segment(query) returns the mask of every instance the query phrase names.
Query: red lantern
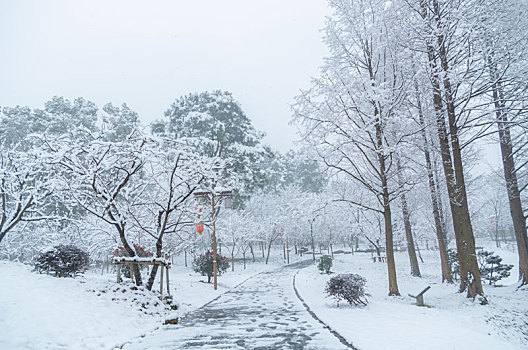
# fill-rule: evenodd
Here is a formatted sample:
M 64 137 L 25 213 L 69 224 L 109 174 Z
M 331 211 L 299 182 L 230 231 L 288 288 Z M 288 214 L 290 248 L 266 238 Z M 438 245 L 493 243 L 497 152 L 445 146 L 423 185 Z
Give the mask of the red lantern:
M 197 223 L 196 225 L 196 229 L 199 234 L 202 234 L 204 230 L 204 224 L 202 223 Z

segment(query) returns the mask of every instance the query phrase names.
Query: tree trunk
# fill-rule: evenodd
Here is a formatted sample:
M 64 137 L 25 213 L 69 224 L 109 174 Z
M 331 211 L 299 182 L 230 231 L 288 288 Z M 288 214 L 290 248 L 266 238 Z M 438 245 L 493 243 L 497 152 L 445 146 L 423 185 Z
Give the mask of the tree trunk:
M 232 255 L 231 264 L 232 270 L 234 273 L 234 253 L 235 247 L 233 244 L 233 247 L 231 251 L 231 257 Z
M 451 179 L 451 186 L 447 186 L 450 193 L 450 205 L 457 213 L 453 215 L 453 220 L 457 217 L 459 232 L 457 242 L 457 249 L 459 258 L 460 272 L 461 278 L 460 291 L 467 291 L 467 297 L 474 298 L 478 295 L 483 295 L 483 291 L 478 263 L 476 255 L 475 240 L 469 212 L 463 167 L 461 149 L 458 136 L 459 133 L 457 123 L 454 101 L 452 93 L 450 80 L 448 76 L 449 72 L 448 61 L 447 55 L 445 51 L 445 43 L 443 38 L 438 38 L 440 49 L 440 59 L 444 73 L 443 78 L 447 113 L 449 122 L 450 139 L 454 172 L 454 185 L 452 175 L 446 176 L 446 180 Z
M 421 128 L 421 134 L 424 145 L 424 154 L 426 162 L 426 166 L 428 177 L 429 186 L 433 209 L 433 214 L 435 225 L 437 239 L 439 247 L 439 251 L 441 264 L 442 282 L 447 281 L 449 284 L 453 282 L 451 271 L 448 260 L 447 245 L 445 238 L 445 232 L 441 214 L 440 204 L 438 200 L 439 194 L 436 187 L 431 157 L 429 150 L 429 144 L 425 127 L 426 127 L 417 80 L 415 80 L 415 88 L 418 112 L 420 126 Z
M 397 278 L 393 246 L 393 237 L 391 215 L 390 205 L 389 205 L 388 200 L 385 204 L 385 210 L 383 214 L 385 223 L 386 249 L 386 253 L 387 265 L 389 281 L 389 296 L 395 295 L 399 296 L 400 294 L 398 289 Z
M 311 242 L 312 250 L 313 260 L 314 264 L 316 262 L 315 253 L 314 235 L 313 234 L 313 222 L 310 223 Z
M 409 255 L 411 270 L 411 275 L 417 277 L 421 277 L 421 275 L 418 263 L 415 247 L 410 219 L 410 216 L 407 203 L 405 194 L 403 194 L 401 198 L 402 206 L 403 217 L 406 235 L 408 255 Z
M 492 87 L 495 111 L 497 119 L 504 175 L 506 184 L 511 215 L 513 222 L 519 257 L 519 281 L 522 286 L 528 284 L 528 241 L 526 224 L 526 220 L 523 211 L 513 153 L 513 148 L 510 128 L 508 124 L 508 117 L 505 111 L 505 104 L 503 96 L 503 89 L 494 63 L 490 56 L 489 61 L 492 79 L 495 82 Z M 495 229 L 497 238 L 499 230 Z
M 124 228 L 118 226 L 118 230 L 122 244 L 126 251 L 129 256 L 132 257 L 136 256 L 136 254 L 134 250 L 128 243 L 126 239 L 125 234 Z M 130 269 L 132 274 L 133 274 L 135 282 L 137 286 L 141 286 L 142 284 L 142 279 L 140 271 L 139 266 L 138 264 L 130 264 Z M 118 224 L 115 225 L 119 226 Z
M 408 254 L 410 262 L 411 271 L 411 275 L 417 277 L 421 277 L 421 275 L 417 259 L 412 230 L 409 211 L 405 192 L 401 196 L 402 213 L 406 235 L 407 247 Z M 403 187 L 404 185 L 401 172 L 402 170 L 399 158 L 397 158 L 396 162 L 398 173 L 398 182 L 400 187 Z
M 273 240 L 270 240 L 268 246 L 267 254 L 265 264 L 267 265 L 269 260 L 271 247 Z
M 255 256 L 253 248 L 253 245 L 251 241 L 249 244 L 251 255 L 252 253 L 252 261 L 255 262 Z
M 147 284 L 147 288 L 150 292 L 152 289 L 154 284 L 158 269 L 158 265 L 153 265 L 152 268 Z M 157 258 L 162 256 L 162 243 L 161 239 L 158 239 L 156 243 L 156 254 Z
M 428 6 L 425 1 L 421 0 L 422 18 L 427 21 L 432 29 L 432 33 L 436 38 L 436 51 L 431 42 L 426 42 L 429 64 L 431 73 L 430 78 L 433 89 L 433 101 L 436 117 L 438 134 L 445 178 L 449 197 L 458 255 L 460 274 L 460 292 L 467 291 L 467 297 L 472 298 L 483 294 L 479 268 L 476 257 L 474 236 L 469 213 L 463 170 L 461 150 L 459 142 L 457 120 L 455 110 L 454 98 L 449 77 L 449 64 L 443 29 L 445 24 L 441 22 L 443 17 L 437 0 L 432 1 L 432 7 Z M 444 113 L 444 100 L 449 124 L 449 133 L 448 135 Z M 445 99 L 442 99 L 441 81 L 443 85 L 443 90 Z M 437 57 L 440 62 L 440 68 L 437 64 Z

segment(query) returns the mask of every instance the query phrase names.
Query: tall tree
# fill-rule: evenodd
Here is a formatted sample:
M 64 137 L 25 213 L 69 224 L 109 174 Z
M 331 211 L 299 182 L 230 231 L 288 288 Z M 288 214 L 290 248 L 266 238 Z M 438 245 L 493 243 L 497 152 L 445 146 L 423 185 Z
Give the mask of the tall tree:
M 231 179 L 233 186 L 241 197 L 245 198 L 257 189 L 266 186 L 266 174 L 260 166 L 269 154 L 261 144 L 264 134 L 255 130 L 250 120 L 243 111 L 240 105 L 233 97 L 231 93 L 223 91 L 212 91 L 186 95 L 177 99 L 165 113 L 166 120 L 153 123 L 152 130 L 154 134 L 163 135 L 186 143 L 194 148 L 202 155 L 212 157 L 217 157 L 228 161 L 222 175 L 225 179 Z
M 397 4 L 380 1 L 363 2 L 344 0 L 329 1 L 334 12 L 327 25 L 325 40 L 332 54 L 326 59 L 321 78 L 314 80 L 314 87 L 297 98 L 294 121 L 299 125 L 303 141 L 317 153 L 327 167 L 338 173 L 349 177 L 372 194 L 376 201 L 373 205 L 350 198 L 349 202 L 377 212 L 383 216 L 389 281 L 389 295 L 399 295 L 394 256 L 391 202 L 398 197 L 399 189 L 394 183 L 393 154 L 412 131 L 403 124 L 406 122 L 400 107 L 405 97 L 406 82 L 402 77 L 400 62 L 400 50 L 395 45 L 393 28 L 397 27 Z
M 489 81 L 491 107 L 494 117 L 490 119 L 495 122 L 497 126 L 506 187 L 508 195 L 509 205 L 517 243 L 519 259 L 519 280 L 521 285 L 528 284 L 528 238 L 525 217 L 521 197 L 522 188 L 519 184 L 518 176 L 520 168 L 526 163 L 516 166 L 516 156 L 524 147 L 526 141 L 516 142 L 515 129 L 521 127 L 520 135 L 525 135 L 525 117 L 528 112 L 526 105 L 528 98 L 528 87 L 525 80 L 528 76 L 526 55 L 528 51 L 528 40 L 525 33 L 527 24 L 528 6 L 525 1 L 516 1 L 492 0 L 481 6 L 480 17 L 480 39 L 476 43 L 475 47 L 483 53 L 483 58 L 487 71 L 485 78 Z
M 419 14 L 421 21 L 420 27 L 423 51 L 427 53 L 429 64 L 429 77 L 432 87 L 433 103 L 436 116 L 436 124 L 443 165 L 450 201 L 450 205 L 457 246 L 461 280 L 460 287 L 460 292 L 467 291 L 467 296 L 472 298 L 483 293 L 475 248 L 475 240 L 469 211 L 463 165 L 462 147 L 460 140 L 460 121 L 463 116 L 463 110 L 459 106 L 466 107 L 470 100 L 477 95 L 472 89 L 472 82 L 474 71 L 473 66 L 467 63 L 470 58 L 463 44 L 470 40 L 469 35 L 461 26 L 461 19 L 470 19 L 470 14 L 465 10 L 468 3 L 464 1 L 456 2 L 445 0 L 418 0 L 412 3 L 415 7 L 412 11 Z M 468 88 L 460 94 L 462 84 L 452 84 L 452 77 L 457 77 L 457 81 L 463 81 Z

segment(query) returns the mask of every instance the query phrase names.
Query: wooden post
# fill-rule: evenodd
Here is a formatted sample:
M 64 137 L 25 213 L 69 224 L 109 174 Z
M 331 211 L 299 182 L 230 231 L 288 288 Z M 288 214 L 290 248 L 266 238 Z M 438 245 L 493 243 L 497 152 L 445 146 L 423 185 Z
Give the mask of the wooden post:
M 160 270 L 161 268 L 160 275 L 160 294 L 163 295 L 163 265 L 160 265 Z
M 166 276 L 167 292 L 170 297 L 170 292 L 169 275 L 169 266 L 166 266 Z
M 117 283 L 120 283 L 121 279 L 121 264 L 118 264 L 117 271 Z
M 214 290 L 217 290 L 217 264 L 216 257 L 217 259 L 216 252 L 216 242 L 215 215 L 215 202 L 214 187 L 214 183 L 213 186 L 213 191 L 211 192 L 212 204 L 212 211 L 213 231 L 213 263 L 214 283 Z
M 284 242 L 283 245 L 283 259 L 286 260 L 286 248 Z
M 289 266 L 290 261 L 289 256 L 289 252 L 288 237 L 286 240 L 286 245 L 287 259 L 287 263 Z

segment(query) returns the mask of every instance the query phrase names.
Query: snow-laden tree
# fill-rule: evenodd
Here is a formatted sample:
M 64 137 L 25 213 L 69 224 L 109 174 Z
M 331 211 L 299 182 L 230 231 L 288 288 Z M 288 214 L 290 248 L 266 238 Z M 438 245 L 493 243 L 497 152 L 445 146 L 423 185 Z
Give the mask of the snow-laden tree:
M 165 236 L 173 235 L 185 239 L 186 226 L 194 226 L 193 215 L 194 202 L 193 194 L 205 181 L 213 175 L 211 170 L 216 159 L 203 157 L 193 151 L 186 145 L 177 141 L 159 138 L 157 139 L 146 139 L 142 150 L 144 159 L 140 178 L 136 181 L 132 181 L 130 188 L 132 193 L 138 193 L 131 197 L 126 210 L 128 216 L 132 219 L 129 225 L 141 233 L 145 233 L 149 237 L 155 241 L 155 251 L 157 257 L 162 257 Z M 150 291 L 153 285 L 159 266 L 154 265 L 151 271 L 147 287 Z M 176 242 L 175 236 L 172 240 L 172 244 Z
M 222 214 L 217 223 L 217 237 L 219 238 L 228 246 L 231 259 L 230 262 L 232 270 L 234 272 L 234 259 L 242 252 L 244 268 L 246 268 L 246 253 L 250 247 L 249 245 L 252 240 L 255 239 L 258 227 L 255 227 L 256 221 L 247 210 L 225 210 Z
M 464 127 L 469 126 L 472 116 L 473 102 L 486 91 L 486 85 L 479 84 L 479 77 L 482 73 L 482 67 L 479 60 L 472 55 L 472 51 L 468 49 L 475 33 L 478 0 L 451 1 L 447 0 L 415 0 L 404 2 L 410 7 L 403 11 L 409 14 L 409 22 L 413 32 L 413 49 L 418 53 L 425 54 L 428 62 L 427 77 L 434 113 L 434 117 L 445 179 L 449 196 L 452 220 L 455 233 L 461 275 L 460 292 L 466 291 L 468 297 L 472 298 L 483 293 L 475 250 L 475 241 L 468 203 L 466 177 L 464 173 L 464 161 L 463 149 L 471 139 L 466 140 L 462 138 Z
M 9 231 L 13 230 L 18 223 L 29 220 L 33 221 L 68 216 L 73 216 L 76 212 L 76 208 L 67 206 L 53 198 L 53 188 L 58 169 L 52 167 L 53 160 L 46 143 L 57 136 L 72 130 L 76 130 L 75 138 L 80 142 L 88 137 L 89 133 L 96 129 L 97 109 L 93 103 L 80 98 L 72 102 L 61 97 L 54 97 L 46 103 L 44 109 L 33 109 L 26 107 L 4 107 L 0 114 L 0 157 L 2 216 L 0 220 L 0 242 Z M 32 229 L 33 225 L 27 228 Z
M 304 92 L 297 98 L 294 121 L 299 127 L 303 143 L 316 151 L 327 167 L 342 176 L 350 177 L 359 186 L 366 188 L 375 199 L 374 205 L 369 206 L 349 198 L 350 202 L 383 215 L 384 221 L 390 295 L 399 295 L 393 250 L 391 202 L 398 196 L 398 187 L 393 185 L 394 170 L 393 153 L 413 131 L 407 120 L 408 116 L 400 108 L 405 98 L 408 83 L 404 78 L 401 63 L 402 48 L 396 46 L 395 31 L 399 24 L 397 8 L 400 2 L 372 1 L 368 2 L 344 0 L 334 0 L 329 2 L 334 12 L 327 22 L 325 41 L 331 53 L 324 63 L 320 78 L 314 79 L 312 88 Z
M 128 232 L 132 222 L 129 212 L 130 204 L 134 202 L 137 196 L 142 196 L 142 188 L 138 186 L 133 186 L 136 181 L 141 181 L 141 173 L 147 158 L 145 147 L 147 140 L 139 131 L 135 130 L 123 140 L 115 142 L 106 140 L 104 132 L 94 134 L 92 139 L 86 142 L 81 142 L 70 135 L 64 135 L 50 143 L 51 150 L 57 154 L 57 165 L 65 171 L 60 173 L 63 188 L 62 195 L 64 200 L 72 200 L 87 212 L 111 226 L 119 236 L 120 242 L 129 256 L 136 256 L 136 252 L 129 241 Z M 131 265 L 132 272 L 138 285 L 142 284 L 141 276 L 138 265 Z
M 489 85 L 489 90 L 487 96 L 490 106 L 484 106 L 484 117 L 478 118 L 476 124 L 480 126 L 479 135 L 493 133 L 497 131 L 500 144 L 504 175 L 508 196 L 510 211 L 513 222 L 519 257 L 519 278 L 521 285 L 528 284 L 528 240 L 525 216 L 522 201 L 522 192 L 528 182 L 522 175 L 526 172 L 525 166 L 528 162 L 524 154 L 526 149 L 527 142 L 526 131 L 526 116 L 528 112 L 528 86 L 526 82 L 528 75 L 527 65 L 528 39 L 526 35 L 526 27 L 528 23 L 528 5 L 525 1 L 511 0 L 493 0 L 480 3 L 478 32 L 479 36 L 473 43 L 474 51 L 481 53 L 484 67 L 483 81 Z M 498 127 L 495 131 L 494 123 Z
M 22 223 L 40 221 L 52 218 L 51 201 L 49 200 L 54 190 L 56 184 L 53 180 L 50 156 L 42 147 L 32 147 L 26 150 L 25 141 L 33 137 L 27 136 L 21 140 L 21 144 L 10 144 L 5 140 L 0 140 L 0 243 L 5 238 L 7 234 Z M 38 140 L 29 142 L 38 144 Z
M 246 198 L 254 191 L 265 186 L 267 181 L 265 173 L 260 165 L 269 155 L 269 151 L 260 144 L 264 134 L 254 129 L 249 118 L 245 114 L 240 105 L 233 97 L 231 93 L 223 91 L 213 91 L 186 95 L 177 99 L 165 113 L 166 120 L 158 121 L 152 124 L 152 133 L 159 135 L 163 135 L 186 143 L 197 150 L 200 154 L 210 157 L 218 157 L 227 161 L 227 165 L 223 171 L 223 177 L 231 180 L 231 185 L 242 198 Z

